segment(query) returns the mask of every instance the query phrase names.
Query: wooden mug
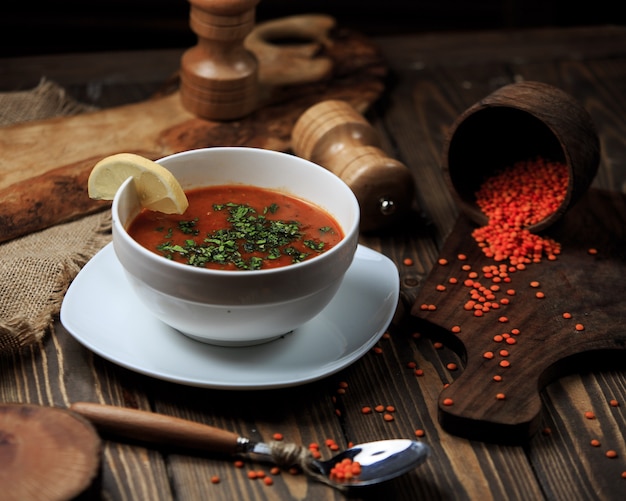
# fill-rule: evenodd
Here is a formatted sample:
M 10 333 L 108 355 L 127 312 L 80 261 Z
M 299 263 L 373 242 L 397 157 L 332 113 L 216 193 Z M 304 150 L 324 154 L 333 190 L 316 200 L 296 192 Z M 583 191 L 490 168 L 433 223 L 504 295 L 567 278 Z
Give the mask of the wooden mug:
M 476 206 L 476 192 L 484 180 L 498 171 L 519 161 L 529 161 L 537 158 L 564 163 L 568 168 L 568 185 L 565 197 L 559 207 L 548 217 L 528 228 L 536 233 L 552 225 L 583 195 L 591 184 L 599 168 L 600 154 L 599 139 L 590 115 L 579 102 L 559 88 L 540 82 L 527 81 L 503 86 L 469 108 L 456 119 L 445 138 L 442 157 L 444 175 L 459 207 L 475 222 L 481 225 L 488 224 L 487 216 Z

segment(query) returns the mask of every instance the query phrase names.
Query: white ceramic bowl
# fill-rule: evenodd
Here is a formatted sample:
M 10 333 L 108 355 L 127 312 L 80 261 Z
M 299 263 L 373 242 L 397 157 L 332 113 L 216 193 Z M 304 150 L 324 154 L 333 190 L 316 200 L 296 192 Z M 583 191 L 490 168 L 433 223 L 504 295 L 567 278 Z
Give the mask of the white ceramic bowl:
M 129 236 L 125 228 L 139 212 L 140 207 L 134 186 L 129 180 L 122 185 L 114 197 L 112 208 L 114 249 L 134 290 L 142 301 L 157 318 L 186 335 L 207 343 L 230 346 L 245 346 L 266 342 L 290 332 L 313 318 L 333 299 L 354 257 L 358 243 L 359 205 L 350 188 L 337 176 L 316 164 L 289 154 L 256 148 L 238 147 L 214 147 L 181 152 L 157 161 L 175 175 L 184 189 L 223 184 L 243 184 L 281 190 L 314 203 L 333 215 L 342 228 L 345 236 L 336 246 L 310 260 L 274 269 L 242 271 L 212 270 L 175 262 L 146 249 Z

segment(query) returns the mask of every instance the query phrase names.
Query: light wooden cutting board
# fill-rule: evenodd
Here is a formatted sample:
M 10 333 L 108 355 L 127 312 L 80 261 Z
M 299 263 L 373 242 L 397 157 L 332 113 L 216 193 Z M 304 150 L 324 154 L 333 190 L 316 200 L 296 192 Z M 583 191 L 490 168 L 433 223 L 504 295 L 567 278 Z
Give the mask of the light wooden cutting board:
M 333 18 L 317 15 L 282 18 L 257 26 L 251 35 L 250 48 L 259 58 L 262 104 L 257 111 L 238 121 L 218 122 L 199 119 L 183 108 L 177 89 L 170 93 L 141 102 L 80 115 L 25 123 L 0 129 L 0 242 L 20 236 L 103 209 L 109 204 L 89 200 L 86 189 L 89 172 L 96 162 L 106 156 L 121 152 L 132 152 L 154 159 L 185 150 L 213 146 L 251 146 L 283 151 L 289 150 L 291 130 L 299 116 L 312 105 L 325 99 L 343 99 L 360 111 L 365 111 L 383 92 L 386 67 L 376 48 L 359 34 L 335 28 Z M 266 31 L 277 37 L 283 32 L 293 39 L 300 32 L 305 43 L 298 43 L 293 47 L 274 44 L 263 36 Z

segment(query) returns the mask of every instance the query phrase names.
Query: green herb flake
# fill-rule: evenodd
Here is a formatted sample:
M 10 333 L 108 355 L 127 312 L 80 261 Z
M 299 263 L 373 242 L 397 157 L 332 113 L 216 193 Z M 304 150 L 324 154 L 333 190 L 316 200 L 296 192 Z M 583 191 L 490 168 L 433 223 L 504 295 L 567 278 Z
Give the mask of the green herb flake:
M 189 234 L 198 235 L 199 231 L 195 228 L 199 219 L 196 217 L 195 219 L 188 221 L 179 221 L 178 228 L 181 232 L 185 234 Z
M 310 239 L 304 240 L 301 225 L 298 221 L 288 221 L 277 219 L 266 219 L 267 214 L 276 214 L 280 205 L 273 203 L 264 208 L 261 214 L 249 205 L 229 202 L 224 204 L 212 204 L 215 211 L 228 211 L 228 228 L 214 231 L 204 237 L 199 243 L 192 239 L 185 239 L 183 245 L 170 243 L 175 231 L 188 235 L 197 236 L 199 232 L 197 228 L 198 218 L 187 221 L 180 221 L 175 229 L 169 228 L 166 235 L 166 241 L 157 247 L 164 256 L 173 259 L 176 255 L 192 266 L 205 267 L 209 262 L 225 266 L 232 265 L 238 269 L 245 270 L 261 269 L 265 260 L 275 260 L 288 255 L 293 263 L 304 261 L 311 253 L 301 251 L 293 245 L 297 242 L 316 252 L 322 252 L 325 246 L 324 242 Z M 321 234 L 333 231 L 331 227 L 323 227 L 319 229 Z M 241 256 L 252 254 L 247 260 Z

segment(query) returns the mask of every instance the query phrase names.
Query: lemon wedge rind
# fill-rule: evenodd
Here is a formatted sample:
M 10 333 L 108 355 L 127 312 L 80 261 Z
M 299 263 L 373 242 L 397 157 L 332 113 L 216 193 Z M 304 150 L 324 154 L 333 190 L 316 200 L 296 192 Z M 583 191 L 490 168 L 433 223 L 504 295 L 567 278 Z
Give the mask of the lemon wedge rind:
M 120 186 L 130 177 L 132 177 L 142 206 L 150 210 L 173 214 L 183 214 L 188 206 L 188 201 L 184 191 L 175 177 L 169 170 L 157 163 L 140 155 L 129 153 L 120 153 L 103 158 L 93 167 L 88 180 L 88 194 L 90 198 L 97 200 L 112 200 Z

